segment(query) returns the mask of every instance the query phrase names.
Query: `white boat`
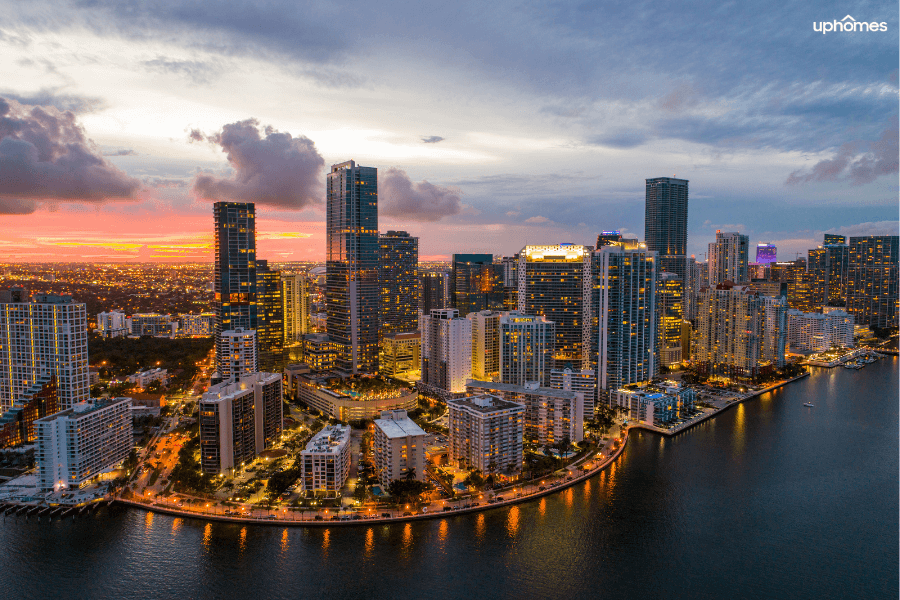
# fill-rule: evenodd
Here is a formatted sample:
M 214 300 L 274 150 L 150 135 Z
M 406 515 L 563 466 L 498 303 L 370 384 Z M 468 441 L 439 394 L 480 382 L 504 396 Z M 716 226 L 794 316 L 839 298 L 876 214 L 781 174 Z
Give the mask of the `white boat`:
M 813 403 L 807 402 L 803 404 L 803 406 L 808 407 L 814 407 Z

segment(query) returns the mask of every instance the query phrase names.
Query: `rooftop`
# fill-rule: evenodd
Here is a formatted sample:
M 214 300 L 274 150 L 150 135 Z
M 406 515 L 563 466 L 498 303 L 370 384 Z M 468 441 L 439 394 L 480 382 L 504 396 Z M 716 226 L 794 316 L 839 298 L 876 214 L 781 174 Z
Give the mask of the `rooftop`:
M 486 414 L 513 409 L 526 409 L 523 404 L 504 400 L 496 396 L 486 394 L 482 395 L 448 400 L 448 406 L 459 406 L 479 413 Z
M 331 425 L 324 428 L 309 441 L 303 453 L 324 453 L 335 454 L 339 453 L 349 440 L 350 436 L 350 427 L 345 425 Z
M 52 414 L 37 420 L 36 422 L 47 422 L 64 417 L 71 418 L 79 418 L 92 413 L 124 402 L 131 403 L 131 397 L 117 397 L 115 398 L 105 398 L 93 399 L 88 402 L 81 402 L 66 410 Z
M 400 420 L 384 419 L 376 419 L 374 422 L 388 438 L 404 438 L 410 436 L 414 436 L 425 435 L 425 433 L 411 418 L 407 417 Z
M 494 382 L 488 382 L 472 380 L 468 380 L 466 384 L 467 388 L 477 388 L 500 391 L 504 391 L 516 393 L 529 394 L 570 399 L 576 399 L 575 392 L 558 389 L 533 386 L 520 386 L 513 384 Z

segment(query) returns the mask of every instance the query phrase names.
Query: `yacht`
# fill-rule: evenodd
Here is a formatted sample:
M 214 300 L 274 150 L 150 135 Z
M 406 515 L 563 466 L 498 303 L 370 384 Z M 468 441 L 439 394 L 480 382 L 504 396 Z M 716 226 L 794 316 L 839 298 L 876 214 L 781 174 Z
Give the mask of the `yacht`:
M 803 406 L 808 407 L 814 407 L 814 405 L 810 402 L 805 402 L 803 405 Z

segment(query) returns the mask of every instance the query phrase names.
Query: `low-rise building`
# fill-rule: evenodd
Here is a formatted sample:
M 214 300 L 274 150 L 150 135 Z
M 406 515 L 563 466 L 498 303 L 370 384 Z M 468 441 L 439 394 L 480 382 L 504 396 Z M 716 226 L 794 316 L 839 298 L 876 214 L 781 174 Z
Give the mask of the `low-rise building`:
M 412 477 L 420 481 L 426 481 L 426 469 L 425 432 L 407 414 L 405 409 L 381 412 L 381 418 L 374 420 L 375 426 L 373 444 L 376 473 L 382 485 L 386 488 L 392 481 Z
M 528 382 L 523 386 L 502 383 L 474 381 L 470 380 L 467 384 L 467 392 L 471 395 L 490 395 L 525 405 L 525 415 L 524 440 L 529 443 L 544 446 L 549 446 L 563 441 L 578 442 L 583 439 L 583 412 L 584 400 L 583 393 L 549 388 L 539 387 L 538 382 Z
M 615 390 L 611 394 L 611 400 L 614 405 L 622 406 L 627 409 L 629 419 L 651 425 L 662 427 L 668 426 L 678 419 L 693 414 L 695 410 L 696 392 L 691 388 L 679 386 L 675 381 L 667 381 L 661 384 L 648 384 Z
M 350 453 L 350 427 L 342 425 L 331 425 L 324 428 L 311 439 L 301 454 L 301 490 L 306 493 L 315 492 L 336 493 L 340 491 L 349 475 L 351 458 Z
M 504 400 L 498 396 L 482 395 L 448 400 L 450 458 L 463 468 L 478 469 L 485 473 L 504 471 L 510 473 L 520 472 L 522 466 L 523 456 L 524 422 L 526 408 L 523 404 Z
M 135 385 L 141 388 L 145 388 L 152 382 L 156 381 L 160 382 L 163 386 L 166 385 L 168 378 L 167 369 L 159 368 L 154 368 L 143 371 L 139 371 L 127 377 L 126 381 Z
M 296 388 L 296 399 L 310 407 L 336 419 L 346 422 L 354 420 L 376 418 L 384 411 L 399 409 L 411 411 L 418 407 L 418 395 L 415 390 L 407 388 L 398 388 L 395 394 L 364 396 L 331 390 L 328 383 L 340 378 L 335 375 L 327 375 L 308 373 L 295 375 L 291 378 Z
M 238 380 L 231 380 L 211 386 L 199 401 L 199 417 L 201 468 L 205 474 L 222 474 L 253 460 L 262 450 L 275 444 L 281 436 L 283 424 L 282 383 L 279 373 L 253 373 L 242 377 Z
M 200 336 L 205 337 L 214 335 L 215 325 L 215 313 L 207 313 L 191 314 L 187 313 L 178 315 L 179 324 L 178 333 L 179 336 L 187 337 Z
M 151 313 L 135 313 L 125 322 L 130 323 L 129 328 L 132 336 L 174 337 L 178 327 L 177 322 L 171 320 L 171 316 L 167 314 Z
M 313 333 L 302 336 L 303 352 L 303 362 L 308 365 L 312 371 L 323 372 L 330 370 L 334 368 L 337 355 L 337 348 L 328 335 L 324 333 Z
M 126 459 L 133 446 L 132 434 L 131 403 L 130 398 L 111 398 L 77 403 L 71 408 L 34 421 L 37 449 L 35 455 L 38 466 L 38 479 L 41 490 L 56 490 L 80 487 Z
M 103 337 L 124 337 L 129 335 L 130 331 L 125 312 L 115 311 L 97 313 L 97 332 Z
M 0 449 L 33 443 L 36 439 L 34 424 L 36 420 L 58 412 L 58 395 L 55 377 L 51 376 L 50 381 L 36 384 L 24 393 L 22 397 L 15 401 L 11 409 L 4 413 L 0 419 Z

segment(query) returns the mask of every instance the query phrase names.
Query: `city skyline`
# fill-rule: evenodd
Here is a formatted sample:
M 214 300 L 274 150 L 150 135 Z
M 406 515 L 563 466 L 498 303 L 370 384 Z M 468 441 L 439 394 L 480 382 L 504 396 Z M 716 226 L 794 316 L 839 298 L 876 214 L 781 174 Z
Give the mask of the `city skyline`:
M 350 159 L 382 170 L 380 227 L 420 236 L 422 260 L 445 260 L 458 251 L 510 255 L 527 244 L 592 244 L 600 230 L 621 229 L 623 237 L 642 238 L 644 179 L 674 176 L 692 181 L 687 252 L 701 259 L 717 228 L 778 246 L 780 261 L 820 244 L 823 231 L 852 235 L 897 233 L 897 115 L 896 26 L 875 34 L 817 34 L 809 23 L 843 17 L 849 8 L 837 4 L 795 7 L 720 7 L 713 24 L 701 8 L 658 9 L 641 14 L 628 8 L 535 9 L 514 22 L 500 18 L 512 9 L 500 2 L 489 9 L 508 29 L 497 38 L 485 34 L 489 19 L 450 18 L 439 9 L 426 14 L 383 9 L 401 16 L 392 21 L 359 9 L 351 19 L 373 23 L 353 38 L 332 29 L 331 8 L 305 12 L 280 6 L 250 10 L 236 6 L 219 17 L 161 2 L 127 12 L 111 5 L 85 9 L 52 3 L 13 11 L 1 28 L 0 47 L 9 58 L 2 67 L 0 137 L 39 146 L 42 139 L 59 152 L 68 143 L 83 154 L 13 163 L 9 149 L 0 153 L 6 181 L 0 187 L 0 249 L 14 261 L 212 261 L 212 238 L 204 224 L 213 200 L 257 203 L 259 251 L 271 261 L 324 260 L 326 166 Z M 660 18 L 679 34 L 644 46 L 635 42 Z M 864 20 L 894 18 L 869 5 L 851 13 Z M 11 121 L 58 124 L 23 134 Z

